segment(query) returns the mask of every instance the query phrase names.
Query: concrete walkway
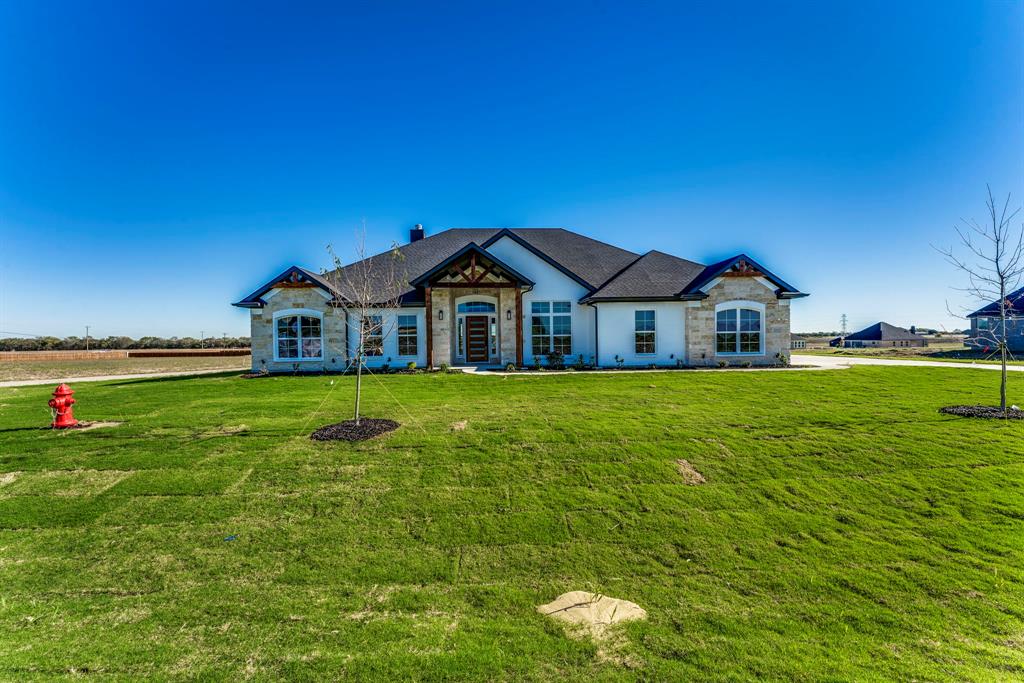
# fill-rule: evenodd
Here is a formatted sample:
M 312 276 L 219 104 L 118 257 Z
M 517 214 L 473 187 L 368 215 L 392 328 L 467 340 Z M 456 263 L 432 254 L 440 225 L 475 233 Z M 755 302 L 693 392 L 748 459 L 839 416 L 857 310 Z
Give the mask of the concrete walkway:
M 0 388 L 27 386 L 57 385 L 63 382 L 72 385 L 85 382 L 112 381 L 172 377 L 183 377 L 224 373 L 236 373 L 240 374 L 249 371 L 245 368 L 235 369 L 223 369 L 217 369 L 167 372 L 88 376 L 82 377 L 39 379 L 13 380 L 0 382 Z
M 862 365 L 890 366 L 927 367 L 962 369 L 1000 370 L 1000 365 L 991 363 L 950 362 L 922 360 L 909 360 L 843 356 L 796 355 L 791 356 L 793 365 L 814 365 L 822 368 L 839 369 Z M 1008 365 L 1007 370 L 1013 372 L 1024 372 L 1024 365 Z

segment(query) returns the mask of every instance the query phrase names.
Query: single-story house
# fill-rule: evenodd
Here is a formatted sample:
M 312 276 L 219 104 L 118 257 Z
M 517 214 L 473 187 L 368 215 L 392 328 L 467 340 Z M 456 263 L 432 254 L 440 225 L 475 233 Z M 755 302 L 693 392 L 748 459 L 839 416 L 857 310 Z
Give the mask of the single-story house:
M 567 365 L 578 362 L 605 367 L 737 364 L 771 365 L 788 355 L 790 344 L 790 302 L 805 295 L 744 253 L 707 266 L 656 250 L 639 254 L 560 228 L 454 228 L 426 237 L 421 225 L 414 227 L 407 244 L 331 272 L 318 273 L 293 265 L 232 305 L 250 309 L 253 371 L 284 372 L 346 369 L 358 346 L 360 313 L 352 303 L 361 298 L 347 290 L 353 281 L 396 266 L 402 270 L 394 293 L 381 293 L 380 300 L 394 303 L 394 308 L 374 311 L 380 332 L 363 343 L 367 366 L 509 365 L 529 366 L 561 355 Z
M 968 318 L 972 324 L 964 343 L 969 347 L 978 350 L 994 350 L 997 345 L 997 340 L 1001 338 L 1000 301 L 995 301 L 970 314 Z M 1006 338 L 1008 350 L 1015 353 L 1024 352 L 1024 287 L 1006 296 L 1007 305 Z
M 794 350 L 806 349 L 807 345 L 807 341 L 806 338 L 797 336 L 791 336 L 791 341 L 790 348 Z
M 927 341 L 924 337 L 906 329 L 883 322 L 882 321 L 858 331 L 850 334 L 845 337 L 837 337 L 830 340 L 829 345 L 833 347 L 842 346 L 848 348 L 912 347 L 927 347 Z

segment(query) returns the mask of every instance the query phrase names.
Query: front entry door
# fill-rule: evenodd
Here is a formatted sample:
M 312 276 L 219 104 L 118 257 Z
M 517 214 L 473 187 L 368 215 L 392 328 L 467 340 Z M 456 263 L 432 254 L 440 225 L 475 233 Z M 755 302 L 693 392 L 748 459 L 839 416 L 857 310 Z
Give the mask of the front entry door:
M 484 363 L 489 360 L 488 325 L 488 316 L 466 316 L 467 343 L 466 356 L 466 361 L 470 363 Z

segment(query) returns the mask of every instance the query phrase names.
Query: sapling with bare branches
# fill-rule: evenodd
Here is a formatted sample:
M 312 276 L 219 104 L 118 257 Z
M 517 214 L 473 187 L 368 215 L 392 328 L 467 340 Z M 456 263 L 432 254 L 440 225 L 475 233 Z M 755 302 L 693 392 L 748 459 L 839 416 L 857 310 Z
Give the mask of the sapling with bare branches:
M 346 340 L 355 337 L 356 342 L 349 361 L 350 367 L 354 367 L 356 379 L 353 418 L 356 425 L 360 425 L 363 371 L 368 369 L 365 359 L 383 355 L 383 340 L 391 334 L 395 326 L 395 315 L 387 315 L 399 307 L 402 295 L 408 288 L 401 251 L 394 244 L 389 252 L 373 256 L 366 255 L 365 226 L 356 238 L 354 248 L 355 262 L 346 266 L 329 244 L 327 248 L 335 268 L 323 275 L 337 293 L 333 304 L 344 314 Z
M 1014 225 L 1021 208 L 1011 209 L 1009 194 L 1001 208 L 996 205 L 990 186 L 986 203 L 988 215 L 984 224 L 974 220 L 961 219 L 961 224 L 955 227 L 961 248 L 936 248 L 947 261 L 967 277 L 967 285 L 957 289 L 968 294 L 971 298 L 988 304 L 994 301 L 998 303 L 996 325 L 986 324 L 984 331 L 979 328 L 978 339 L 993 349 L 993 355 L 998 355 L 1001 364 L 1000 409 L 1006 415 L 1007 362 L 1010 356 L 1008 344 L 1008 322 L 1014 311 L 1016 302 L 1009 299 L 1018 288 L 1024 275 L 1024 225 Z M 966 318 L 966 310 L 960 314 L 949 312 L 957 317 Z

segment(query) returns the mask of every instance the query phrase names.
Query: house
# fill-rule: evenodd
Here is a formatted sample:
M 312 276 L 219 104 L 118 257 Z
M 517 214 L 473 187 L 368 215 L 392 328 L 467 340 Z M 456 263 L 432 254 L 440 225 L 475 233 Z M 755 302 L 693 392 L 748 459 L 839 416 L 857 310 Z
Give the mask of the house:
M 806 338 L 802 337 L 795 336 L 791 336 L 791 341 L 790 348 L 794 350 L 807 349 L 807 342 Z
M 560 354 L 567 364 L 581 361 L 599 366 L 714 365 L 723 362 L 765 365 L 778 363 L 790 348 L 790 301 L 807 296 L 743 253 L 708 266 L 657 251 L 639 254 L 560 228 L 453 228 L 426 237 L 421 225 L 414 227 L 407 244 L 387 252 L 322 275 L 293 265 L 233 305 L 250 309 L 253 370 L 273 372 L 345 370 L 359 340 L 358 316 L 340 282 L 351 282 L 353 273 L 378 270 L 397 263 L 402 270 L 400 291 L 380 297 L 382 301 L 398 301 L 396 308 L 379 312 L 382 332 L 364 343 L 368 366 L 498 365 L 530 366 Z
M 998 340 L 1002 338 L 1000 307 L 999 301 L 995 301 L 968 315 L 971 325 L 964 343 L 972 349 L 985 351 L 994 350 Z M 1006 340 L 1008 350 L 1013 353 L 1024 352 L 1024 287 L 1013 292 L 1006 297 Z
M 844 337 L 837 337 L 829 341 L 829 345 L 833 347 L 841 346 L 849 348 L 927 347 L 927 339 L 911 331 L 883 322 L 879 322 L 856 332 L 852 333 Z

